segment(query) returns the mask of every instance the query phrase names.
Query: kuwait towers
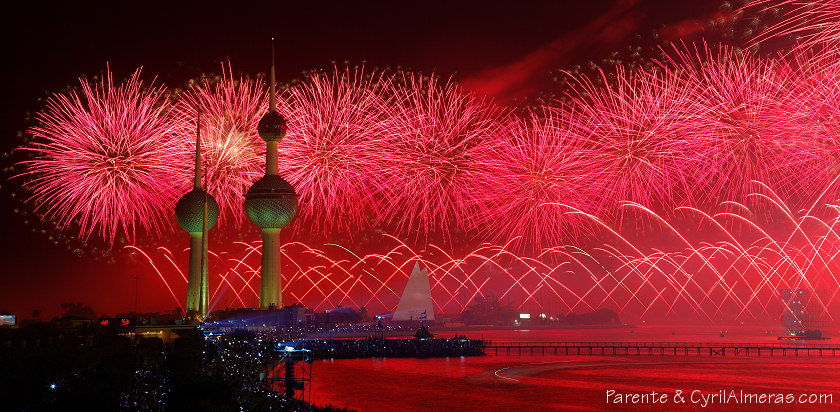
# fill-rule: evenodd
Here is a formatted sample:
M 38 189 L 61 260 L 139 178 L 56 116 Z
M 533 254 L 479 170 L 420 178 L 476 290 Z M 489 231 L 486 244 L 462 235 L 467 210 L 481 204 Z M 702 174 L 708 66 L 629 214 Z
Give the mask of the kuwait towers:
M 197 119 L 194 188 L 180 198 L 175 207 L 176 220 L 182 229 L 189 233 L 190 241 L 188 284 L 186 313 L 188 317 L 197 317 L 202 320 L 207 313 L 208 302 L 207 231 L 216 224 L 219 214 L 219 208 L 215 199 L 201 188 L 201 178 L 200 124 Z
M 280 232 L 296 215 L 298 204 L 296 194 L 292 185 L 278 175 L 278 143 L 284 136 L 287 128 L 285 120 L 276 110 L 274 59 L 274 45 L 272 37 L 272 61 L 270 75 L 270 105 L 268 113 L 258 123 L 258 134 L 266 143 L 266 174 L 254 183 L 245 195 L 245 209 L 249 219 L 261 229 L 263 237 L 260 280 L 259 305 L 260 309 L 280 308 L 282 304 L 280 262 Z

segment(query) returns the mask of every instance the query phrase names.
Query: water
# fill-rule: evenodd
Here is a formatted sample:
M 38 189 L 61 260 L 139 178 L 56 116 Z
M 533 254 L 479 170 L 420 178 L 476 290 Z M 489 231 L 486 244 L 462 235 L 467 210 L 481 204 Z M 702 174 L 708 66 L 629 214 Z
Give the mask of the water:
M 359 359 L 318 361 L 313 366 L 312 401 L 317 404 L 331 404 L 363 411 L 494 410 L 601 410 L 605 409 L 648 410 L 678 409 L 691 410 L 719 410 L 744 409 L 745 405 L 714 399 L 702 408 L 703 399 L 722 390 L 748 393 L 793 395 L 795 399 L 808 394 L 832 394 L 831 403 L 819 405 L 797 403 L 748 405 L 747 410 L 840 410 L 840 358 L 801 357 L 797 358 L 745 358 L 697 356 L 531 356 L 488 356 L 479 357 L 420 359 Z M 726 336 L 720 337 L 721 328 L 650 327 L 629 329 L 498 331 L 471 331 L 458 333 L 500 342 L 509 341 L 547 342 L 568 341 L 640 341 L 762 343 L 776 343 L 776 336 L 761 328 L 728 328 Z M 657 392 L 666 395 L 667 403 L 650 403 L 623 404 L 607 403 L 607 390 L 628 394 Z M 684 392 L 685 404 L 674 404 L 673 399 L 678 390 Z M 446 337 L 456 332 L 441 332 L 439 336 Z M 696 389 L 694 400 L 690 396 Z

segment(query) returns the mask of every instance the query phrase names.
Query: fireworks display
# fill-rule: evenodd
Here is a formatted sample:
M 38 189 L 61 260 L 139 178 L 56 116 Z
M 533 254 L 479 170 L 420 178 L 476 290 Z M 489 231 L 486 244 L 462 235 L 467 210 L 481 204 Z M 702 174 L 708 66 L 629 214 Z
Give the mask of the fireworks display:
M 342 71 L 337 70 L 333 74 L 317 73 L 298 86 L 290 88 L 280 100 L 279 110 L 287 120 L 289 133 L 282 143 L 280 154 L 280 174 L 286 177 L 301 194 L 301 217 L 317 230 L 354 230 L 370 226 L 369 222 L 379 208 L 378 200 L 385 189 L 380 171 L 383 167 L 382 157 L 383 141 L 387 130 L 382 120 L 386 116 L 387 104 L 386 89 L 390 84 L 389 77 L 366 75 L 362 69 L 351 70 Z
M 723 204 L 719 212 L 711 214 L 697 208 L 683 207 L 675 212 L 693 219 L 704 231 L 676 229 L 669 220 L 636 203 L 625 203 L 623 207 L 635 208 L 657 223 L 657 236 L 668 239 L 667 246 L 647 246 L 633 235 L 615 229 L 591 215 L 581 213 L 602 236 L 603 244 L 588 250 L 567 246 L 544 248 L 535 258 L 520 254 L 507 245 L 484 244 L 456 255 L 433 243 L 419 251 L 386 234 L 386 251 L 361 256 L 331 243 L 317 249 L 298 242 L 289 242 L 280 248 L 285 259 L 283 274 L 284 293 L 294 302 L 306 302 L 308 306 L 321 310 L 343 305 L 382 311 L 394 311 L 414 261 L 429 268 L 432 297 L 437 312 L 462 312 L 476 296 L 494 296 L 524 311 L 554 313 L 597 309 L 605 304 L 633 317 L 663 320 L 672 315 L 692 315 L 705 320 L 750 320 L 775 318 L 781 309 L 776 294 L 780 288 L 804 289 L 818 292 L 818 305 L 828 316 L 840 306 L 840 282 L 833 273 L 840 269 L 836 256 L 840 251 L 840 238 L 834 228 L 838 220 L 837 205 L 815 209 L 813 214 L 793 215 L 766 186 L 757 185 L 749 203 L 762 210 L 771 210 L 780 218 L 771 224 L 753 217 L 752 209 L 737 203 Z M 211 299 L 217 307 L 253 305 L 256 295 L 260 244 L 238 243 L 232 251 L 213 254 L 217 270 L 216 288 Z M 162 248 L 151 254 L 135 248 L 165 282 L 174 282 L 177 291 L 187 285 L 169 250 Z
M 471 218 L 471 214 L 476 212 L 474 198 L 483 188 L 480 184 L 489 171 L 487 166 L 494 141 L 499 131 L 500 110 L 492 105 L 462 91 L 450 82 L 441 85 L 436 78 L 404 75 L 397 85 L 394 115 L 388 119 L 389 133 L 381 162 L 381 170 L 388 189 L 384 213 L 386 221 L 393 222 L 399 229 L 416 230 L 425 233 L 438 229 L 447 232 L 451 227 L 463 228 Z
M 280 156 L 280 170 L 301 191 L 302 225 L 324 233 L 363 231 L 375 226 L 396 234 L 427 240 L 454 230 L 470 231 L 476 238 L 504 243 L 519 235 L 526 244 L 558 244 L 565 229 L 578 230 L 561 208 L 539 206 L 548 203 L 566 204 L 603 217 L 615 215 L 620 201 L 633 201 L 663 213 L 683 205 L 713 205 L 724 200 L 743 201 L 754 179 L 778 190 L 784 199 L 807 200 L 832 178 L 837 150 L 833 99 L 837 96 L 835 65 L 823 66 L 820 59 L 804 63 L 755 59 L 726 48 L 718 52 L 677 49 L 669 63 L 649 70 L 618 70 L 614 85 L 597 85 L 583 77 L 570 103 L 539 110 L 522 119 L 461 90 L 453 83 L 406 73 L 391 76 L 364 73 L 362 69 L 318 73 L 280 93 L 280 108 L 290 125 Z M 55 191 L 67 174 L 49 172 L 64 149 L 67 159 L 82 158 L 91 148 L 79 146 L 80 136 L 99 124 L 129 128 L 107 117 L 122 116 L 117 110 L 131 110 L 130 100 L 148 105 L 148 124 L 135 125 L 132 133 L 107 129 L 95 131 L 113 147 L 101 148 L 103 159 L 75 166 L 77 171 L 128 171 L 115 177 L 147 180 L 127 187 L 132 200 L 152 195 L 150 191 L 185 187 L 194 144 L 194 122 L 200 108 L 202 114 L 203 156 L 209 187 L 233 227 L 242 226 L 242 194 L 265 166 L 254 125 L 265 110 L 264 91 L 256 82 L 224 75 L 214 81 L 204 80 L 181 93 L 174 105 L 160 99 L 159 91 L 143 92 L 136 76 L 113 97 L 86 87 L 87 99 L 119 107 L 90 113 L 87 117 L 66 115 L 83 109 L 76 95 L 56 95 L 42 115 L 46 125 L 32 128 L 36 143 L 24 148 L 39 155 L 28 163 L 36 199 L 66 221 L 78 218 L 89 234 L 92 219 L 107 220 L 106 238 L 113 237 L 117 226 L 159 215 L 168 207 L 164 197 L 151 202 L 144 214 L 128 209 L 140 202 L 119 201 L 123 186 L 98 196 L 120 206 L 102 217 L 71 203 L 77 198 Z M 148 154 L 118 145 L 144 144 L 143 136 L 166 140 Z M 83 192 L 112 187 L 85 174 L 75 183 Z M 145 160 L 162 169 L 153 173 L 135 173 L 131 157 Z M 132 121 L 143 121 L 143 116 L 123 116 Z
M 258 122 L 267 109 L 263 83 L 244 78 L 234 79 L 229 66 L 226 71 L 223 65 L 221 77 L 213 79 L 204 79 L 195 84 L 181 95 L 173 110 L 177 120 L 175 124 L 177 137 L 184 145 L 184 159 L 178 164 L 183 167 L 181 174 L 185 192 L 190 179 L 182 178 L 191 176 L 192 166 L 188 160 L 193 157 L 196 121 L 200 114 L 202 138 L 202 160 L 208 192 L 215 197 L 222 212 L 221 223 L 232 220 L 234 225 L 244 223 L 243 195 L 254 181 L 263 175 L 265 158 L 263 145 L 256 132 Z
M 116 85 L 109 70 L 99 83 L 81 79 L 81 96 L 75 92 L 55 96 L 48 101 L 46 109 L 39 116 L 40 124 L 30 130 L 37 140 L 22 149 L 32 152 L 34 159 L 26 162 L 30 179 L 27 184 L 34 194 L 30 201 L 48 217 L 56 219 L 62 228 L 74 220 L 81 228 L 80 237 L 87 237 L 95 231 L 111 243 L 119 233 L 133 239 L 137 225 L 147 230 L 158 231 L 168 224 L 166 215 L 172 211 L 177 194 L 173 185 L 182 175 L 178 166 L 183 162 L 178 139 L 174 136 L 172 122 L 162 87 L 143 88 L 138 69 L 125 83 Z
M 515 119 L 504 125 L 488 159 L 486 180 L 473 196 L 480 205 L 474 215 L 475 224 L 484 229 L 492 242 L 503 243 L 512 238 L 514 246 L 519 245 L 537 249 L 544 245 L 558 245 L 582 233 L 582 222 L 574 215 L 562 212 L 565 206 L 580 210 L 595 211 L 599 205 L 593 203 L 602 189 L 602 180 L 592 173 L 597 153 L 573 132 L 569 125 L 571 121 L 562 111 L 556 114 L 548 113 L 542 117 L 534 115 L 529 119 Z
M 694 142 L 701 162 L 699 181 L 706 185 L 700 191 L 708 195 L 712 203 L 725 199 L 742 199 L 749 190 L 749 182 L 755 180 L 792 195 L 801 185 L 800 179 L 806 179 L 820 187 L 825 181 L 821 180 L 825 167 L 823 146 L 820 142 L 809 139 L 806 132 L 813 124 L 805 119 L 811 115 L 803 113 L 803 102 L 814 101 L 803 94 L 789 92 L 799 80 L 792 69 L 782 62 L 763 61 L 740 55 L 729 49 L 725 49 L 716 54 L 708 51 L 697 56 L 682 55 L 682 63 L 689 67 L 685 81 L 697 88 L 691 93 L 695 115 L 690 140 Z
M 686 190 L 694 187 L 695 181 L 692 175 L 698 168 L 691 153 L 694 143 L 685 137 L 696 126 L 694 107 L 688 98 L 694 90 L 672 73 L 661 74 L 657 71 L 639 71 L 632 73 L 619 69 L 616 85 L 612 87 L 596 87 L 587 79 L 581 79 L 581 95 L 575 98 L 571 111 L 576 120 L 575 131 L 594 151 L 592 172 L 599 174 L 598 179 L 605 186 L 600 191 L 602 207 L 609 208 L 624 199 L 646 204 L 669 205 L 681 202 L 686 196 Z
M 641 317 L 687 311 L 701 319 L 775 317 L 780 287 L 831 291 L 820 304 L 827 313 L 838 308 L 840 284 L 833 274 L 840 242 L 834 230 L 840 141 L 837 103 L 839 92 L 837 2 L 819 1 L 807 9 L 792 1 L 755 1 L 746 7 L 783 7 L 782 21 L 754 37 L 758 40 L 801 34 L 801 42 L 783 55 L 766 59 L 737 48 L 709 44 L 662 47 L 664 59 L 639 66 L 621 66 L 596 78 L 566 72 L 572 90 L 562 100 L 518 115 L 439 77 L 401 71 L 391 73 L 350 67 L 315 73 L 279 92 L 278 107 L 288 123 L 288 135 L 280 142 L 279 171 L 300 193 L 300 213 L 294 232 L 305 242 L 307 234 L 340 234 L 393 246 L 390 250 L 356 254 L 352 245 L 319 247 L 295 242 L 284 245 L 284 294 L 317 310 L 345 303 L 393 310 L 414 260 L 429 267 L 436 309 L 462 312 L 475 296 L 496 295 L 525 308 L 551 301 L 557 311 L 591 310 L 605 305 Z M 34 141 L 22 149 L 35 155 L 24 163 L 34 206 L 63 225 L 78 223 L 83 238 L 95 232 L 110 242 L 121 232 L 132 238 L 138 225 L 151 232 L 163 230 L 176 198 L 189 185 L 196 116 L 202 115 L 203 157 L 209 190 L 219 202 L 224 224 L 218 230 L 235 231 L 244 227 L 242 193 L 263 173 L 265 153 L 255 126 L 268 107 L 262 82 L 233 76 L 224 67 L 219 78 L 202 80 L 168 100 L 160 87 L 142 88 L 139 69 L 127 82 L 115 86 L 109 73 L 99 84 L 82 80 L 82 93 L 54 94 L 31 131 Z M 254 306 L 259 246 L 240 241 L 213 255 L 216 291 L 210 301 L 222 306 Z M 175 278 L 177 248 L 146 252 L 135 245 L 132 250 L 141 254 L 167 284 Z M 631 228 L 663 242 L 633 240 Z M 622 225 L 631 211 L 635 225 Z

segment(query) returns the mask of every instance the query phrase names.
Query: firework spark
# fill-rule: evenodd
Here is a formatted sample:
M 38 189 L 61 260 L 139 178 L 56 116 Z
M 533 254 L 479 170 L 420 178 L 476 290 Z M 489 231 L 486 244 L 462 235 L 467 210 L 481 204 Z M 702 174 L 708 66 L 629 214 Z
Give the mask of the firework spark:
M 173 189 L 173 182 L 177 182 L 180 171 L 177 165 L 181 162 L 178 140 L 174 138 L 172 122 L 163 88 L 151 85 L 146 89 L 141 82 L 139 69 L 124 83 L 115 85 L 109 68 L 100 82 L 92 82 L 80 77 L 81 94 L 74 91 L 54 95 L 49 99 L 45 110 L 38 115 L 39 125 L 29 129 L 35 140 L 23 149 L 33 155 L 34 159 L 23 162 L 28 170 L 23 174 L 32 179 L 24 184 L 34 193 L 29 200 L 50 219 L 56 219 L 62 228 L 73 222 L 78 223 L 81 237 L 87 238 L 95 231 L 112 244 L 119 233 L 134 239 L 136 226 L 155 232 L 169 225 L 167 217 L 171 212 L 177 191 Z
M 603 186 L 602 205 L 606 208 L 622 200 L 629 200 L 652 206 L 679 204 L 687 198 L 686 189 L 694 186 L 696 178 L 693 174 L 697 167 L 690 155 L 690 148 L 685 139 L 686 132 L 694 120 L 692 106 L 687 104 L 690 92 L 676 77 L 657 71 L 643 71 L 629 72 L 619 67 L 615 86 L 597 86 L 587 78 L 578 79 L 580 87 L 571 108 L 576 133 L 589 141 L 601 164 L 591 169 Z
M 744 6 L 743 10 L 750 12 L 754 10 L 762 11 L 771 9 L 781 14 L 779 21 L 762 30 L 752 39 L 752 43 L 756 44 L 779 38 L 793 38 L 797 41 L 793 48 L 801 50 L 806 49 L 836 49 L 840 44 L 840 4 L 834 0 L 820 0 L 804 2 L 800 0 L 752 0 Z
M 343 72 L 336 69 L 333 74 L 315 73 L 308 79 L 290 88 L 279 101 L 279 109 L 287 121 L 289 132 L 282 144 L 280 155 L 280 174 L 290 181 L 301 195 L 301 218 L 309 222 L 317 230 L 353 230 L 367 226 L 376 216 L 378 195 L 383 190 L 381 155 L 385 113 L 387 102 L 384 91 L 391 79 L 383 74 L 365 74 L 363 68 L 351 70 L 348 66 Z
M 382 155 L 382 175 L 388 182 L 383 214 L 385 221 L 393 224 L 406 232 L 427 233 L 436 230 L 448 232 L 450 227 L 465 228 L 478 203 L 473 199 L 487 173 L 488 157 L 491 153 L 489 142 L 498 134 L 501 119 L 504 113 L 489 103 L 464 92 L 450 81 L 439 85 L 438 78 L 404 74 L 395 83 L 396 102 L 393 115 L 388 119 L 390 135 L 386 137 L 387 148 Z
M 181 94 L 174 108 L 174 114 L 178 120 L 176 134 L 183 143 L 184 158 L 179 164 L 188 168 L 195 149 L 195 124 L 197 116 L 201 115 L 202 155 L 202 168 L 206 174 L 207 190 L 215 197 L 221 210 L 220 223 L 224 224 L 228 220 L 237 225 L 244 221 L 243 193 L 264 173 L 264 145 L 257 135 L 257 125 L 261 117 L 268 109 L 262 84 L 246 78 L 235 79 L 228 64 L 227 71 L 223 65 L 221 77 L 205 78 Z M 192 175 L 192 169 L 184 169 L 181 175 L 185 184 Z
M 488 166 L 486 174 L 482 180 L 486 187 L 476 192 L 475 197 L 482 205 L 476 208 L 475 222 L 495 243 L 504 242 L 508 239 L 518 239 L 514 242 L 538 250 L 547 245 L 559 245 L 581 233 L 581 222 L 572 215 L 566 214 L 563 207 L 546 205 L 551 202 L 568 205 L 577 209 L 591 210 L 596 206 L 592 204 L 600 190 L 593 169 L 596 153 L 587 147 L 584 139 L 572 132 L 568 119 L 557 118 L 564 112 L 547 112 L 541 117 L 533 113 L 529 120 L 512 119 L 499 134 L 493 145 L 493 155 L 488 157 Z

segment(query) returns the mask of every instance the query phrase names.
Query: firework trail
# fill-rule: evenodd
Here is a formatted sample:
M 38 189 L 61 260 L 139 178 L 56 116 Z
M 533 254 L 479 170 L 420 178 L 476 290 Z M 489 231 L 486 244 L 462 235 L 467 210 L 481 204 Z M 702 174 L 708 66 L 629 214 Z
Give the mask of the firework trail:
M 840 281 L 834 274 L 840 271 L 840 236 L 836 227 L 840 221 L 840 207 L 817 200 L 809 211 L 793 213 L 777 194 L 759 182 L 754 182 L 753 204 L 766 203 L 752 209 L 735 202 L 723 202 L 715 213 L 692 207 L 680 207 L 667 218 L 638 203 L 624 202 L 622 207 L 635 209 L 654 223 L 643 232 L 617 229 L 593 215 L 567 206 L 570 213 L 591 221 L 589 230 L 601 240 L 584 247 L 568 245 L 543 248 L 528 256 L 515 251 L 513 239 L 504 244 L 483 244 L 456 254 L 430 242 L 421 251 L 389 235 L 382 235 L 385 252 L 362 254 L 337 244 L 325 244 L 318 248 L 294 241 L 282 245 L 284 294 L 287 298 L 318 310 L 345 305 L 392 312 L 397 304 L 415 261 L 428 268 L 433 303 L 437 312 L 464 313 L 477 298 L 498 297 L 499 301 L 525 311 L 552 309 L 566 313 L 608 307 L 631 319 L 669 319 L 672 315 L 708 321 L 777 319 L 781 310 L 780 289 L 805 289 L 813 298 L 810 303 L 817 317 L 832 319 L 840 304 Z M 212 252 L 211 300 L 215 306 L 248 307 L 257 301 L 260 242 L 232 242 L 223 249 Z M 187 283 L 174 254 L 162 247 L 152 254 L 130 245 L 164 282 L 177 303 L 178 290 Z
M 751 14 L 754 10 L 761 11 L 771 10 L 775 13 L 779 13 L 780 17 L 778 21 L 758 33 L 752 40 L 752 44 L 757 44 L 780 38 L 793 38 L 796 42 L 794 49 L 808 49 L 831 50 L 840 46 L 840 2 L 833 0 L 818 0 L 812 1 L 790 0 L 752 0 L 741 9 Z
M 451 228 L 467 228 L 478 204 L 474 198 L 488 172 L 488 158 L 491 154 L 489 142 L 498 135 L 500 122 L 504 113 L 489 103 L 464 92 L 450 81 L 440 85 L 437 78 L 403 73 L 394 83 L 396 100 L 392 106 L 393 112 L 387 120 L 389 133 L 385 142 L 387 146 L 382 154 L 382 166 L 378 171 L 388 182 L 382 213 L 385 221 L 407 233 L 424 234 L 438 230 L 448 233 Z
M 375 221 L 381 191 L 386 183 L 382 178 L 382 142 L 386 132 L 384 120 L 388 103 L 385 91 L 391 79 L 383 74 L 365 74 L 363 68 L 351 70 L 348 66 L 343 72 L 336 69 L 332 74 L 318 73 L 289 89 L 279 100 L 279 109 L 286 119 L 289 131 L 281 146 L 280 155 L 280 174 L 290 181 L 300 194 L 301 218 L 309 223 L 317 230 L 341 230 L 350 231 L 369 226 L 369 222 Z
M 492 155 L 488 156 L 486 173 L 480 182 L 487 186 L 476 192 L 475 197 L 480 206 L 475 208 L 474 222 L 493 243 L 502 243 L 515 238 L 515 244 L 537 250 L 547 246 L 556 246 L 582 233 L 581 221 L 574 215 L 566 214 L 563 207 L 545 205 L 552 202 L 571 206 L 577 209 L 591 210 L 593 201 L 600 192 L 600 182 L 594 178 L 597 174 L 594 162 L 598 154 L 590 149 L 579 135 L 572 133 L 568 118 L 557 118 L 565 112 L 545 112 L 541 116 L 532 113 L 530 119 L 524 120 L 513 118 L 502 127 L 492 146 Z
M 825 152 L 802 132 L 808 127 L 806 114 L 801 110 L 804 106 L 797 94 L 790 93 L 797 81 L 793 71 L 781 63 L 745 56 L 727 48 L 715 53 L 707 49 L 701 53 L 678 52 L 679 73 L 686 85 L 694 86 L 688 94 L 689 103 L 696 114 L 687 125 L 685 138 L 690 142 L 699 163 L 697 181 L 704 183 L 697 186 L 696 195 L 705 197 L 705 204 L 713 204 L 722 199 L 743 201 L 750 190 L 750 181 L 759 181 L 790 194 L 800 189 L 803 180 L 820 176 L 825 167 Z M 825 182 L 811 182 L 819 185 Z
M 696 116 L 690 97 L 691 90 L 671 74 L 658 71 L 629 71 L 618 67 L 615 86 L 596 86 L 589 78 L 578 78 L 579 86 L 570 109 L 573 121 L 573 132 L 585 139 L 596 154 L 591 170 L 602 186 L 601 205 L 605 210 L 623 200 L 635 201 L 650 206 L 670 206 L 685 201 L 688 197 L 687 189 L 693 188 L 697 180 L 695 173 L 698 167 L 691 153 L 693 143 L 684 139 Z
M 36 139 L 21 150 L 28 151 L 35 158 L 23 162 L 27 170 L 23 175 L 32 179 L 24 184 L 34 193 L 28 202 L 34 202 L 36 211 L 42 211 L 48 219 L 56 219 L 60 229 L 77 222 L 81 237 L 87 238 L 95 231 L 112 244 L 120 233 L 133 240 L 137 226 L 154 233 L 169 225 L 167 218 L 171 213 L 178 191 L 172 185 L 182 179 L 178 166 L 182 160 L 179 141 L 175 138 L 167 100 L 163 97 L 164 89 L 153 85 L 143 88 L 139 69 L 124 83 L 115 85 L 109 68 L 100 82 L 92 82 L 80 77 L 81 94 L 74 91 L 54 95 L 48 100 L 45 110 L 36 116 L 40 124 L 28 130 Z
M 760 210 L 776 210 L 777 219 L 767 222 L 756 218 L 755 210 L 734 202 L 723 202 L 721 212 L 712 214 L 690 207 L 679 207 L 677 212 L 684 215 L 678 220 L 694 222 L 691 229 L 681 228 L 642 205 L 628 202 L 623 206 L 640 210 L 659 223 L 663 236 L 672 237 L 671 241 L 659 243 L 668 247 L 644 245 L 633 236 L 621 234 L 594 217 L 590 216 L 618 241 L 591 249 L 591 258 L 575 268 L 589 268 L 594 284 L 580 294 L 582 300 L 597 308 L 612 302 L 620 313 L 634 313 L 642 318 L 658 313 L 666 318 L 675 313 L 694 313 L 697 317 L 711 321 L 723 319 L 776 319 L 781 311 L 779 289 L 804 289 L 816 296 L 814 304 L 820 316 L 830 319 L 838 304 L 837 294 L 840 284 L 833 274 L 837 269 L 840 240 L 835 229 L 838 219 L 836 211 L 828 219 L 807 213 L 795 216 L 777 195 L 764 185 L 756 182 L 757 191 L 749 195 L 766 204 Z M 827 296 L 822 290 L 836 291 Z M 831 215 L 832 206 L 823 211 Z
M 422 250 L 414 249 L 392 236 L 384 235 L 391 248 L 382 253 L 358 254 L 340 245 L 326 244 L 318 248 L 297 242 L 282 244 L 284 294 L 290 299 L 316 309 L 327 309 L 343 305 L 386 311 L 394 310 L 415 261 L 428 268 L 435 311 L 461 313 L 478 297 L 497 296 L 501 301 L 526 311 L 549 308 L 564 312 L 587 311 L 607 306 L 632 319 L 667 319 L 672 316 L 687 316 L 711 322 L 725 320 L 777 319 L 781 309 L 779 289 L 805 289 L 815 296 L 814 308 L 829 319 L 840 304 L 840 283 L 834 273 L 840 270 L 840 237 L 836 228 L 840 217 L 835 205 L 818 210 L 827 217 L 807 213 L 794 215 L 768 187 L 757 183 L 758 190 L 750 195 L 767 204 L 762 210 L 777 209 L 778 220 L 762 223 L 748 207 L 732 202 L 724 203 L 715 214 L 691 207 L 680 207 L 675 214 L 684 217 L 672 221 L 637 203 L 624 203 L 624 207 L 637 209 L 658 223 L 661 238 L 670 240 L 657 246 L 641 240 L 651 234 L 621 233 L 594 216 L 580 212 L 582 218 L 592 219 L 592 226 L 601 226 L 604 243 L 585 248 L 570 246 L 544 248 L 532 258 L 513 251 L 512 244 L 484 244 L 456 255 L 433 243 Z M 212 254 L 217 274 L 210 274 L 215 306 L 247 307 L 255 300 L 260 243 L 233 242 L 233 249 Z M 161 248 L 157 253 L 142 253 L 159 277 L 170 285 L 173 278 L 185 288 L 185 281 L 171 252 Z M 675 221 L 695 222 L 681 228 Z
M 432 245 L 428 251 L 419 252 L 393 237 L 385 235 L 395 245 L 384 253 L 360 255 L 340 245 L 328 244 L 315 248 L 299 242 L 290 242 L 280 246 L 284 260 L 283 280 L 285 297 L 295 302 L 302 302 L 316 310 L 348 305 L 384 311 L 394 311 L 415 261 L 428 268 L 434 305 L 440 311 L 462 312 L 477 295 L 483 297 L 493 282 L 502 282 L 496 288 L 504 299 L 524 298 L 517 305 L 537 302 L 532 289 L 543 287 L 552 291 L 557 299 L 566 299 L 563 293 L 570 293 L 551 275 L 567 263 L 550 266 L 534 259 L 517 256 L 504 246 L 483 245 L 459 257 L 452 256 L 439 247 Z M 212 267 L 217 269 L 211 276 L 211 307 L 250 307 L 257 298 L 260 243 L 233 242 L 229 251 L 211 251 Z M 176 304 L 181 293 L 186 287 L 186 279 L 177 262 L 181 258 L 167 248 L 160 247 L 153 251 L 146 251 L 135 246 L 128 246 L 164 283 Z
M 177 121 L 176 135 L 182 141 L 184 158 L 179 164 L 185 167 L 191 167 L 190 159 L 194 157 L 195 143 L 195 123 L 200 111 L 201 118 L 202 154 L 202 170 L 206 174 L 207 190 L 216 198 L 220 208 L 220 223 L 231 221 L 236 226 L 244 221 L 243 195 L 254 182 L 264 174 L 265 166 L 264 144 L 257 134 L 257 125 L 261 117 L 267 110 L 266 96 L 261 82 L 244 78 L 234 79 L 229 63 L 227 69 L 222 65 L 222 75 L 215 78 L 205 78 L 194 84 L 179 96 L 173 111 Z M 181 174 L 185 192 L 193 169 L 185 168 Z
M 810 188 L 825 186 L 840 173 L 840 107 L 837 103 L 840 99 L 840 65 L 823 59 L 813 59 L 813 54 L 807 51 L 792 53 L 792 58 L 785 62 L 785 67 L 793 79 L 789 84 L 785 98 L 789 103 L 790 113 L 786 119 L 795 119 L 796 122 L 786 121 L 794 127 L 788 134 L 798 137 L 805 148 L 802 153 L 810 154 L 815 164 L 808 172 L 811 176 L 805 176 L 798 181 L 799 187 L 795 189 L 807 196 L 812 195 Z

